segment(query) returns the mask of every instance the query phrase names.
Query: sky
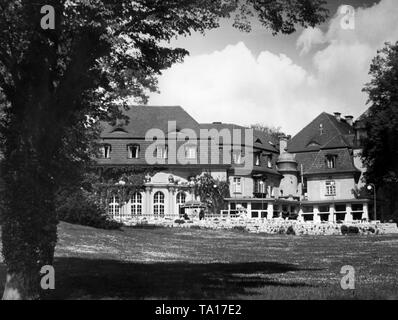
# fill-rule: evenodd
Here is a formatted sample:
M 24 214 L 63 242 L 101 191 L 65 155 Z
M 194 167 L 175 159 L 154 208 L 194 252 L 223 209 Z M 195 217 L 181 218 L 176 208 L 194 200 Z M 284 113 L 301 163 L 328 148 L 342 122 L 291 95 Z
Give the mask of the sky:
M 241 32 L 233 28 L 230 21 L 223 21 L 220 28 L 207 32 L 205 36 L 198 34 L 173 40 L 171 46 L 186 48 L 191 53 L 182 63 L 176 64 L 163 72 L 159 79 L 160 94 L 154 93 L 150 96 L 149 105 L 180 105 L 198 121 L 202 123 L 218 121 L 242 125 L 261 124 L 273 127 L 281 127 L 285 133 L 293 135 L 322 112 L 340 112 L 344 115 L 351 115 L 357 118 L 368 108 L 366 94 L 361 90 L 370 79 L 368 72 L 372 60 L 387 41 L 393 42 L 398 41 L 398 2 L 394 0 L 347 0 L 345 1 L 329 1 L 330 18 L 326 23 L 315 28 L 299 29 L 294 34 L 273 36 L 270 32 L 256 24 L 250 33 Z M 342 5 L 350 5 L 355 9 L 354 22 L 351 29 L 343 28 L 341 22 L 344 16 L 340 11 Z

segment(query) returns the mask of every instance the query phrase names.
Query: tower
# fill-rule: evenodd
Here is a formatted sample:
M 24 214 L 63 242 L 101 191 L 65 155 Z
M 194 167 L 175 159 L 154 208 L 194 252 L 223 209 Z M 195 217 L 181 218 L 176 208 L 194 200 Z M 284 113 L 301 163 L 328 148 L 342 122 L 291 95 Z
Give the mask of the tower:
M 280 137 L 280 155 L 277 161 L 278 172 L 283 175 L 279 188 L 280 192 L 280 197 L 285 198 L 294 198 L 299 197 L 298 188 L 298 164 L 296 160 L 294 155 L 287 152 L 287 142 L 288 138 L 284 135 Z

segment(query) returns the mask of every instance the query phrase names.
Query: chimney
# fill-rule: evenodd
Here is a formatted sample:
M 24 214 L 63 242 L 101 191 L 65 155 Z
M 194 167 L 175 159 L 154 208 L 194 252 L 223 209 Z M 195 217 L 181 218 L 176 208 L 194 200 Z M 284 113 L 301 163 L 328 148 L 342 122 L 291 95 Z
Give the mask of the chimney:
M 279 138 L 279 142 L 280 154 L 287 153 L 287 147 L 288 137 L 285 135 L 280 135 Z
M 344 117 L 346 118 L 345 119 L 346 123 L 350 125 L 351 126 L 353 126 L 353 121 L 354 117 L 349 115 Z
M 336 120 L 340 122 L 341 120 L 341 113 L 339 112 L 335 112 L 334 115 L 336 119 Z

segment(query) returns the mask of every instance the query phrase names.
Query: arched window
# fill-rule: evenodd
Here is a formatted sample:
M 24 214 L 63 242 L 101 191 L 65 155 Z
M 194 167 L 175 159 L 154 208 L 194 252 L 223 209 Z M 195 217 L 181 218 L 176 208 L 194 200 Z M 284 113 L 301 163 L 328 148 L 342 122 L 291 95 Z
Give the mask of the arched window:
M 181 205 L 185 204 L 186 200 L 186 196 L 185 192 L 179 192 L 176 197 L 176 202 L 178 207 L 182 206 Z
M 154 205 L 153 209 L 154 215 L 160 215 L 158 216 L 164 215 L 164 206 L 165 198 L 163 193 L 159 191 L 154 194 L 154 200 L 153 205 Z
M 120 209 L 119 198 L 114 196 L 114 197 L 111 198 L 111 202 L 109 203 L 108 210 L 108 214 L 114 218 L 116 218 L 115 219 L 120 217 Z
M 141 193 L 137 192 L 133 194 L 131 200 L 131 214 L 134 215 L 141 215 L 142 213 L 142 197 Z

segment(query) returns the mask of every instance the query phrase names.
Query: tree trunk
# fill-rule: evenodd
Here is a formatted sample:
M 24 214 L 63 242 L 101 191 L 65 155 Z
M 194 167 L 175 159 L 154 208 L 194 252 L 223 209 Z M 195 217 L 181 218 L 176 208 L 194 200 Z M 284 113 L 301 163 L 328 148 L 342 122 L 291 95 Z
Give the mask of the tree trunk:
M 23 272 L 18 273 L 8 274 L 6 280 L 5 287 L 2 299 L 5 300 L 35 300 L 39 298 L 39 293 L 37 284 L 40 280 L 39 273 L 29 271 L 22 273 Z
M 22 147 L 15 149 L 11 154 L 6 154 L 2 164 L 2 170 L 5 186 L 3 198 L 2 229 L 3 256 L 7 267 L 7 276 L 3 299 L 38 299 L 40 295 L 40 269 L 46 265 L 52 265 L 56 240 L 57 220 L 55 214 L 55 185 L 49 173 L 49 167 L 44 160 L 37 157 L 32 149 L 26 150 Z

